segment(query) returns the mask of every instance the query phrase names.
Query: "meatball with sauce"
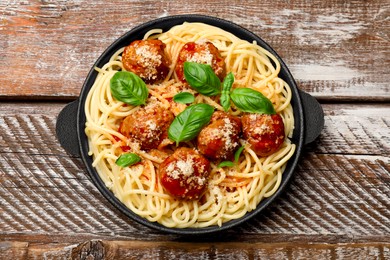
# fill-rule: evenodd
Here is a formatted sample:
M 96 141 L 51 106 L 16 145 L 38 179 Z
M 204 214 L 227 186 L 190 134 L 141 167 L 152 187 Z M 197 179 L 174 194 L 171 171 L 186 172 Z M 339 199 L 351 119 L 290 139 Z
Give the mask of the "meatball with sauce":
M 164 108 L 157 103 L 152 103 L 137 110 L 133 113 L 126 117 L 122 122 L 119 128 L 119 132 L 130 139 L 131 142 L 139 143 L 140 149 L 145 150 L 153 149 L 157 148 L 162 141 L 167 137 L 167 131 L 170 125 L 174 118 L 174 115 L 168 110 Z
M 284 123 L 280 115 L 276 114 L 272 115 L 262 114 L 247 114 L 242 116 L 241 120 L 243 128 L 243 133 L 244 137 L 251 145 L 251 147 L 257 155 L 264 157 L 270 155 L 278 150 L 284 141 L 285 137 Z
M 159 166 L 159 174 L 162 185 L 168 193 L 177 198 L 190 200 L 195 199 L 199 199 L 204 192 L 208 184 L 208 178 L 210 170 L 210 162 L 195 150 L 190 148 L 182 147 L 177 149 L 174 153 L 165 159 Z
M 205 42 L 198 41 L 200 42 L 189 42 L 184 45 L 180 51 L 175 69 L 176 74 L 179 80 L 183 82 L 186 82 L 184 74 L 184 62 L 188 61 L 191 62 L 195 62 L 203 64 L 207 64 L 211 66 L 215 73 L 219 78 L 222 81 L 226 73 L 224 60 L 216 47 L 210 42 L 204 41 Z
M 163 80 L 167 75 L 169 71 L 169 67 L 170 63 L 167 57 L 164 52 L 165 45 L 162 41 L 158 40 L 136 40 L 126 47 L 122 55 L 122 62 L 125 69 L 132 72 L 136 74 L 141 78 L 147 83 L 154 83 Z
M 213 115 L 211 119 L 210 124 L 203 128 L 199 134 L 197 140 L 198 148 L 201 153 L 208 158 L 212 160 L 226 159 L 232 156 L 234 152 L 239 146 L 239 137 L 241 130 L 241 122 L 239 118 L 229 114 L 221 111 L 216 111 Z

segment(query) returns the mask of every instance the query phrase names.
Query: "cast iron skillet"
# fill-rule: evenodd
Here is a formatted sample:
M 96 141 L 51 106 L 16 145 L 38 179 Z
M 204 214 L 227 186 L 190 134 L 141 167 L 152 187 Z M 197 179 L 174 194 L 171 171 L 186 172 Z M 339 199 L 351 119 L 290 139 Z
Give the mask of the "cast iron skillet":
M 210 233 L 227 229 L 242 223 L 259 213 L 275 199 L 285 188 L 295 169 L 302 150 L 304 145 L 313 141 L 319 136 L 324 124 L 324 118 L 323 111 L 319 103 L 310 95 L 298 89 L 296 84 L 290 72 L 285 64 L 274 50 L 259 37 L 247 30 L 239 26 L 228 21 L 213 17 L 198 15 L 181 15 L 177 16 L 171 16 L 153 20 L 136 27 L 125 34 L 108 47 L 92 67 L 83 85 L 79 98 L 65 107 L 58 116 L 56 127 L 57 136 L 63 148 L 70 154 L 76 156 L 81 157 L 93 182 L 106 199 L 127 216 L 136 221 L 146 226 L 167 232 L 179 234 L 201 234 Z M 106 63 L 116 50 L 129 44 L 134 40 L 141 39 L 145 33 L 151 29 L 160 28 L 166 31 L 172 27 L 183 23 L 184 22 L 200 22 L 212 25 L 218 27 L 234 34 L 238 37 L 246 40 L 250 42 L 254 40 L 260 45 L 278 58 L 281 65 L 281 71 L 279 76 L 287 82 L 291 86 L 292 92 L 292 104 L 295 120 L 295 127 L 291 141 L 297 145 L 295 153 L 288 162 L 280 187 L 274 195 L 260 202 L 255 210 L 248 213 L 239 219 L 230 221 L 222 225 L 222 227 L 214 226 L 203 228 L 168 228 L 157 223 L 151 222 L 137 215 L 130 210 L 116 198 L 110 190 L 106 187 L 96 171 L 92 166 L 92 159 L 88 154 L 88 141 L 84 131 L 86 120 L 84 110 L 84 106 L 87 95 L 97 75 L 93 67 L 101 67 Z

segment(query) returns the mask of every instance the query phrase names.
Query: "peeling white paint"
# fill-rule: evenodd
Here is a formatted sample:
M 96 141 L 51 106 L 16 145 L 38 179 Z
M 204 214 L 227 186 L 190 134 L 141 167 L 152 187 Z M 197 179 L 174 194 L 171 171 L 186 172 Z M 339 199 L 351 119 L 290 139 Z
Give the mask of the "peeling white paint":
M 268 21 L 256 19 L 255 23 L 260 25 L 263 29 L 272 29 L 272 34 L 276 36 L 284 35 L 287 31 L 295 36 L 300 44 L 322 45 L 336 44 L 342 41 L 350 39 L 360 31 L 365 28 L 365 24 L 345 14 L 337 14 L 315 15 L 299 10 L 282 9 L 278 14 L 272 15 Z
M 369 93 L 369 96 L 382 97 L 388 97 L 389 91 L 388 83 L 385 81 L 382 82 L 376 81 L 368 74 L 364 71 L 349 67 L 347 63 L 339 59 L 337 62 L 329 63 L 297 63 L 289 65 L 289 68 L 293 76 L 297 81 L 298 83 L 318 81 L 322 85 L 312 89 L 311 94 L 316 97 L 323 96 L 328 96 L 330 91 L 339 96 L 360 96 L 362 92 Z
M 313 22 L 309 21 L 297 22 L 293 30 L 294 35 L 297 37 L 298 41 L 302 44 L 336 44 L 342 41 L 350 39 L 361 30 L 364 29 L 364 24 L 360 22 L 341 14 L 334 14 L 332 15 L 320 15 L 315 18 Z
M 163 13 L 157 17 L 160 18 L 165 17 L 169 15 L 169 12 L 165 9 L 163 9 Z
M 317 64 L 293 64 L 288 66 L 296 79 L 304 81 L 315 80 L 329 81 L 334 80 L 347 81 L 356 78 L 365 76 L 360 71 L 347 67 L 342 61 L 337 64 L 332 63 L 327 65 Z

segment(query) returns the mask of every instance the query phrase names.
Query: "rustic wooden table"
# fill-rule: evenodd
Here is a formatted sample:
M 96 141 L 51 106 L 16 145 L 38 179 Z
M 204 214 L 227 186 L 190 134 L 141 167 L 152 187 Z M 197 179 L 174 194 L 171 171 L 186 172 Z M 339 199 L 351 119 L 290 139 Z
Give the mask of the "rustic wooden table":
M 2 1 L 0 5 L 0 246 L 0 259 L 66 259 L 150 259 L 192 258 L 210 259 L 390 259 L 390 4 L 388 0 L 276 1 L 217 1 L 213 0 L 173 1 L 88 1 L 84 0 L 62 1 Z M 81 159 L 70 156 L 60 147 L 55 134 L 56 116 L 66 104 L 78 97 L 81 86 L 91 66 L 111 42 L 135 26 L 154 18 L 189 13 L 211 15 L 232 21 L 256 33 L 272 46 L 287 63 L 300 88 L 317 98 L 323 106 L 325 117 L 325 127 L 318 140 L 306 147 L 290 185 L 280 197 L 262 213 L 241 226 L 213 235 L 190 237 L 162 233 L 143 226 L 127 218 L 104 199 L 87 176 Z

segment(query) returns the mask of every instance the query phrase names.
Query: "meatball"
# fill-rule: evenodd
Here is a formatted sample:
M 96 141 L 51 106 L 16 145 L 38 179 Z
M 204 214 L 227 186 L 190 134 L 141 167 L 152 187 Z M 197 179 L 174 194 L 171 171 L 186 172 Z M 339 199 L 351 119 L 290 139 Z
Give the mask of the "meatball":
M 158 40 L 136 40 L 126 47 L 122 55 L 122 61 L 124 68 L 128 71 L 134 72 L 147 83 L 154 83 L 163 80 L 167 75 L 169 71 L 169 67 L 170 63 L 164 52 L 165 45 L 162 41 Z
M 226 73 L 224 60 L 216 47 L 210 42 L 187 42 L 182 48 L 179 54 L 175 70 L 177 76 L 180 81 L 186 82 L 184 74 L 184 62 L 188 61 L 193 62 L 201 63 L 210 65 L 218 77 L 222 81 Z
M 241 130 L 241 122 L 239 118 L 224 112 L 218 111 L 213 114 L 211 119 L 210 124 L 202 129 L 198 136 L 197 141 L 198 148 L 201 153 L 208 158 L 212 160 L 225 159 L 229 158 L 234 152 L 239 145 L 239 137 Z
M 157 103 L 153 103 L 141 108 L 140 108 L 133 113 L 126 117 L 122 122 L 119 128 L 119 132 L 130 139 L 131 142 L 139 143 L 140 149 L 145 150 L 153 149 L 157 148 L 163 139 L 167 137 L 167 131 L 170 125 L 174 118 L 174 115 L 168 110 L 164 108 Z
M 174 153 L 165 159 L 159 166 L 159 174 L 162 186 L 173 196 L 180 199 L 186 199 L 191 200 L 200 198 L 207 186 L 210 169 L 210 162 L 196 151 L 193 149 L 182 147 L 177 149 Z
M 267 156 L 277 151 L 280 147 L 284 141 L 285 137 L 284 123 L 280 115 L 276 114 L 272 115 L 262 114 L 247 114 L 242 116 L 241 120 L 243 128 L 243 133 L 244 137 L 251 145 L 251 147 L 257 155 L 262 156 Z

